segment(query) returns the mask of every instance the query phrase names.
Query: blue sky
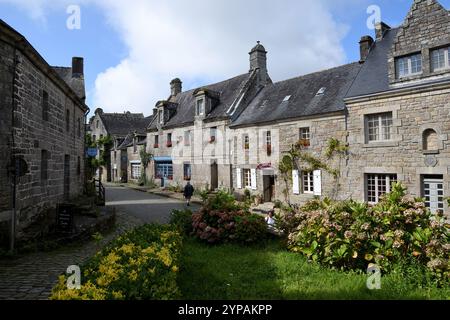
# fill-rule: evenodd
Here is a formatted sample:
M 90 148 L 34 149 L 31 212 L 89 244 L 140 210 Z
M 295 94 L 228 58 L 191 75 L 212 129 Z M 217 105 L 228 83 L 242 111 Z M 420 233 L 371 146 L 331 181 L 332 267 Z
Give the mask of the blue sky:
M 291 0 L 276 1 L 262 0 L 261 11 L 251 12 L 251 4 L 247 7 L 229 2 L 229 6 L 243 9 L 242 15 L 236 15 L 234 8 L 228 13 L 227 1 L 221 0 L 209 1 L 209 9 L 224 12 L 219 16 L 198 21 L 196 14 L 180 13 L 188 11 L 190 7 L 180 8 L 182 4 L 175 1 L 173 7 L 159 4 L 153 0 L 136 0 L 132 7 L 123 0 L 74 0 L 69 3 L 79 3 L 81 8 L 81 30 L 66 29 L 67 1 L 38 0 L 31 8 L 28 0 L 0 0 L 0 18 L 24 35 L 51 65 L 70 66 L 72 56 L 83 56 L 85 60 L 85 74 L 89 106 L 93 109 L 100 106 L 106 111 L 120 112 L 126 110 L 150 114 L 155 102 L 168 96 L 170 78 L 181 77 L 184 83 L 184 90 L 247 72 L 248 50 L 260 39 L 269 52 L 269 72 L 276 81 L 348 62 L 358 61 L 359 57 L 358 41 L 362 35 L 373 35 L 373 30 L 367 29 L 366 22 L 369 16 L 366 12 L 369 5 L 380 6 L 382 20 L 392 26 L 401 24 L 413 1 L 409 0 L 343 0 L 339 1 L 325 0 L 295 2 L 295 9 Z M 450 9 L 450 0 L 439 0 L 445 8 Z M 264 28 L 260 26 L 261 15 L 264 19 Z M 276 10 L 271 7 L 280 3 Z M 331 46 L 325 51 L 328 42 Z

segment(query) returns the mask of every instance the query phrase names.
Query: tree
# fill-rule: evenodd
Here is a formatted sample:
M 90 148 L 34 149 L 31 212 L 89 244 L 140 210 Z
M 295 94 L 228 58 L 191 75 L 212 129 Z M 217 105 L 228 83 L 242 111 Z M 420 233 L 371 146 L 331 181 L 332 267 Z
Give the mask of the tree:
M 145 146 L 141 148 L 140 153 L 141 162 L 143 166 L 143 170 L 144 169 L 142 174 L 141 181 L 140 182 L 145 185 L 149 184 L 148 183 L 148 180 L 146 172 L 147 172 L 147 169 L 150 163 L 153 158 L 153 154 L 148 153 L 146 152 L 146 148 Z

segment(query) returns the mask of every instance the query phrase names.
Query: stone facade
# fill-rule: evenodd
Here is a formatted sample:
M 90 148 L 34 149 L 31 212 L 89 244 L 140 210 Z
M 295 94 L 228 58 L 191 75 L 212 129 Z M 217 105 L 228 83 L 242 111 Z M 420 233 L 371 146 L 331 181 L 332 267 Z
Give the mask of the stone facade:
M 17 180 L 17 189 L 16 201 L 18 233 L 31 223 L 44 211 L 54 207 L 59 203 L 79 195 L 83 192 L 84 180 L 84 156 L 85 114 L 88 109 L 84 103 L 84 97 L 78 96 L 69 84 L 65 82 L 55 70 L 47 64 L 21 36 L 1 21 L 0 32 L 0 85 L 2 104 L 1 131 L 0 148 L 3 154 L 0 169 L 1 190 L 0 195 L 0 216 L 2 220 L 9 220 L 12 207 L 12 174 L 7 174 L 7 169 L 11 164 L 11 157 L 22 158 L 28 166 L 28 172 Z M 81 74 L 78 80 L 84 81 Z M 70 72 L 71 68 L 65 68 Z

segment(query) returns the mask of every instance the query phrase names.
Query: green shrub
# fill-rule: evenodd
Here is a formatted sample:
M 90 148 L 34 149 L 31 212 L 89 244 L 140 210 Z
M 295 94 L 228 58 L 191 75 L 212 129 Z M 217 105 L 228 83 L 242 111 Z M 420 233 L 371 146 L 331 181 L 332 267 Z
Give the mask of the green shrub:
M 182 234 L 186 235 L 190 235 L 193 231 L 192 226 L 192 215 L 193 215 L 192 211 L 188 210 L 174 210 L 171 214 L 170 222 L 169 223 L 178 229 Z
M 241 216 L 236 216 L 234 220 L 235 220 L 235 227 L 234 231 L 231 236 L 234 241 L 241 243 L 254 243 L 263 240 L 267 237 L 267 225 L 263 217 L 259 215 L 253 214 L 248 214 Z
M 339 268 L 365 270 L 369 263 L 377 263 L 384 272 L 390 272 L 394 264 L 403 260 L 413 258 L 433 273 L 435 277 L 442 280 L 450 276 L 448 260 L 449 252 L 449 229 L 445 226 L 443 217 L 433 216 L 422 201 L 405 196 L 405 190 L 401 184 L 394 184 L 391 193 L 384 196 L 380 203 L 371 207 L 364 203 L 358 203 L 353 201 L 335 202 L 328 200 L 322 202 L 315 200 L 294 213 L 294 217 L 288 216 L 285 223 L 290 224 L 288 242 L 290 250 L 304 254 L 312 260 L 331 266 Z
M 84 267 L 82 273 L 82 286 L 80 290 L 71 290 L 66 287 L 67 277 L 61 276 L 58 284 L 53 290 L 51 299 L 56 300 L 162 300 L 175 299 L 179 297 L 179 292 L 176 281 L 177 277 L 179 253 L 181 245 L 181 237 L 178 231 L 171 226 L 146 225 L 118 238 L 110 245 L 91 259 Z

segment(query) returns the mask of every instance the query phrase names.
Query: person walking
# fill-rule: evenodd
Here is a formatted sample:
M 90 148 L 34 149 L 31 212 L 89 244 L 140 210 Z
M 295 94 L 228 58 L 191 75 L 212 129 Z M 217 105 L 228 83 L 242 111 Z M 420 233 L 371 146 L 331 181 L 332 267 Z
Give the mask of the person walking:
M 184 189 L 184 196 L 186 200 L 187 204 L 187 206 L 190 206 L 191 199 L 194 193 L 194 188 L 188 180 L 187 184 Z

